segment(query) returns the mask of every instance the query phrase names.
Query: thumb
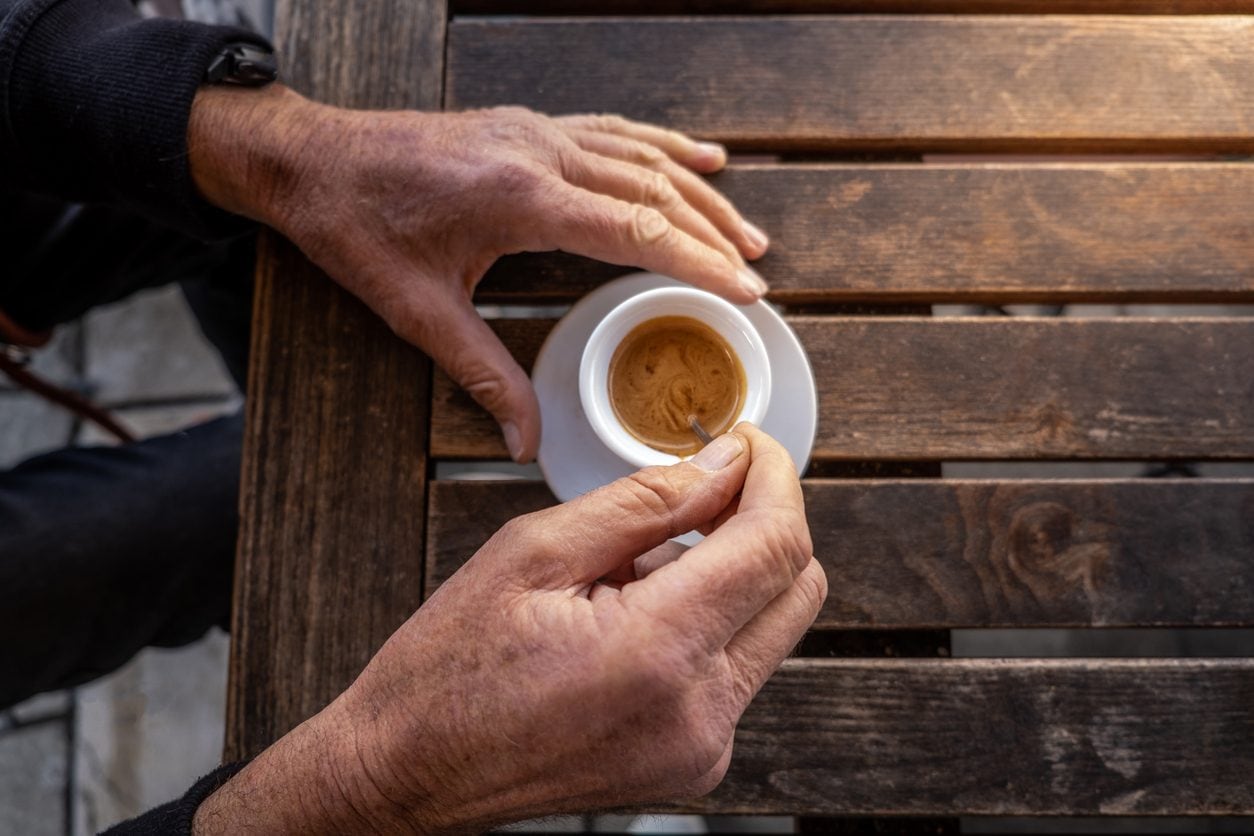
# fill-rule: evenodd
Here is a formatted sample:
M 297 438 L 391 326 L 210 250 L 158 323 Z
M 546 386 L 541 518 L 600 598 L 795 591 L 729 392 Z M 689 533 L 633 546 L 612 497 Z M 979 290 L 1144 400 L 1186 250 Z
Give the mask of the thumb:
M 534 460 L 540 441 L 540 414 L 538 402 L 529 378 L 495 334 L 474 308 L 469 299 L 458 297 L 428 305 L 428 314 L 437 326 L 427 329 L 428 338 L 418 343 L 446 373 L 497 420 L 512 458 L 520 464 Z
M 559 589 L 586 586 L 672 538 L 689 531 L 717 516 L 740 490 L 749 466 L 749 443 L 739 432 L 722 435 L 691 459 L 671 466 L 648 467 L 558 506 L 520 518 L 502 532 L 506 547 L 523 565 L 517 568 L 538 586 Z

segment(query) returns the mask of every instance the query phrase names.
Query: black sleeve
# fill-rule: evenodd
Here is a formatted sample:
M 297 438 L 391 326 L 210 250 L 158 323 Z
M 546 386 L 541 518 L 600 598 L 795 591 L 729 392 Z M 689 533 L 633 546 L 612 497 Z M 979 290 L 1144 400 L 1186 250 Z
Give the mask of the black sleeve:
M 191 836 L 193 819 L 200 804 L 247 765 L 247 761 L 222 766 L 197 781 L 182 798 L 157 807 L 142 815 L 117 825 L 104 832 L 103 836 Z
M 0 0 L 0 186 L 46 193 L 68 201 L 109 203 L 127 208 L 202 238 L 220 237 L 242 231 L 243 222 L 212 207 L 196 193 L 187 164 L 187 125 L 193 97 L 211 60 L 226 44 L 241 41 L 268 47 L 266 40 L 245 30 L 166 19 L 141 19 L 128 0 Z

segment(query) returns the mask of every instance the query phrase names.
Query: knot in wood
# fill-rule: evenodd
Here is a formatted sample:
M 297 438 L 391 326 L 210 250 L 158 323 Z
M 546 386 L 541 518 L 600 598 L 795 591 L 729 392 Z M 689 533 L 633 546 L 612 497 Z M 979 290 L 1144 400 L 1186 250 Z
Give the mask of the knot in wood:
M 1008 564 L 1019 579 L 1027 585 L 1038 600 L 1058 602 L 1059 597 L 1079 593 L 1094 606 L 1100 599 L 1098 588 L 1107 575 L 1114 551 L 1108 526 L 1091 520 L 1078 519 L 1072 509 L 1054 501 L 1038 501 L 1021 506 L 1012 514 L 1008 530 Z
M 1067 552 L 1072 542 L 1073 515 L 1070 509 L 1056 502 L 1035 502 L 1017 509 L 1012 516 L 1009 533 L 1010 557 L 1013 563 L 1024 569 L 1031 571 L 1050 570 L 1057 559 Z

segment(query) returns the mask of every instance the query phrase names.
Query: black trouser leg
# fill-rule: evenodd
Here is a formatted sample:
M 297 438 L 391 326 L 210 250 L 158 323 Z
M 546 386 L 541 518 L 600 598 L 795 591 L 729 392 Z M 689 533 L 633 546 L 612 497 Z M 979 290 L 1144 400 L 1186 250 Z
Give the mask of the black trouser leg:
M 0 475 L 0 688 L 0 708 L 40 692 L 82 683 L 119 667 L 146 645 L 175 646 L 195 640 L 214 624 L 226 626 L 229 615 L 235 541 L 242 418 L 237 414 L 170 435 L 116 448 L 64 449 L 29 460 Z
M 0 708 L 44 690 L 77 684 L 117 668 L 146 645 L 172 646 L 192 641 L 228 618 L 237 518 L 241 418 L 235 415 L 168 436 L 117 448 L 69 449 L 34 458 L 0 476 Z M 0 231 L 13 268 L 0 273 L 0 307 L 27 329 L 40 330 L 77 317 L 95 305 L 114 301 L 141 289 L 179 280 L 207 336 L 216 344 L 242 387 L 247 358 L 253 243 L 251 238 L 210 246 L 110 208 L 70 206 L 24 195 L 7 196 Z

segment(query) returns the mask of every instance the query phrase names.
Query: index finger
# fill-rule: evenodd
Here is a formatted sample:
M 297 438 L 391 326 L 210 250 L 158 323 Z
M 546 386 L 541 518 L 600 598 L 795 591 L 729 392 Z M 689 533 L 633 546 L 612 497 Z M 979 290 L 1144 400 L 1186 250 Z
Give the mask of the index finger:
M 623 588 L 624 603 L 640 607 L 661 623 L 678 625 L 687 633 L 700 636 L 710 648 L 723 647 L 735 633 L 791 585 L 808 564 L 813 552 L 797 470 L 787 452 L 778 442 L 751 425 L 741 424 L 734 430 L 749 441 L 749 464 L 737 513 L 713 533 L 674 562 L 661 567 L 643 579 Z
M 719 295 L 736 304 L 749 304 L 761 298 L 768 290 L 764 281 L 747 265 L 736 265 L 718 251 L 673 225 L 663 213 L 654 208 L 578 188 L 564 181 L 552 184 L 553 210 L 546 247 L 617 264 L 631 265 L 670 276 Z

